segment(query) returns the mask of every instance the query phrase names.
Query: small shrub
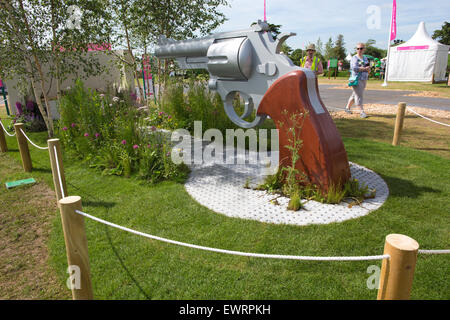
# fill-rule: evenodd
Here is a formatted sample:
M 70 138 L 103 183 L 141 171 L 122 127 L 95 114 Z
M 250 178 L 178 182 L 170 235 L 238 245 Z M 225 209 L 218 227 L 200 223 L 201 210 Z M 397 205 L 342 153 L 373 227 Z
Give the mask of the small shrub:
M 300 210 L 302 206 L 301 199 L 299 192 L 294 192 L 296 193 L 293 193 L 288 204 L 287 210 L 297 211 Z
M 23 123 L 24 127 L 27 132 L 37 132 L 46 131 L 46 125 L 42 116 L 36 103 L 32 101 L 27 101 L 24 107 L 20 102 L 16 102 L 16 114 L 12 116 L 12 120 L 8 128 L 10 130 L 14 130 L 14 123 Z

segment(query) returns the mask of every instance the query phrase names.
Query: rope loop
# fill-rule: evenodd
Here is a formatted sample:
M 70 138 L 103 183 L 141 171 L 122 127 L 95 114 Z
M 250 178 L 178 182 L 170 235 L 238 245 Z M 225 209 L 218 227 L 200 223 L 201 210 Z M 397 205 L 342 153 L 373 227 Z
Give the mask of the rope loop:
M 48 147 L 41 147 L 32 142 L 30 139 L 21 128 L 20 130 L 21 132 L 30 143 L 35 147 L 42 150 L 48 150 Z
M 93 220 L 106 225 L 141 236 L 155 240 L 186 247 L 207 251 L 242 256 L 261 258 L 263 258 L 293 260 L 316 261 L 363 261 L 372 260 L 389 259 L 390 255 L 364 256 L 336 257 L 301 256 L 283 255 L 251 253 L 214 248 L 196 245 L 177 241 L 152 235 L 141 232 L 115 224 L 93 216 L 78 210 L 75 210 L 76 213 Z

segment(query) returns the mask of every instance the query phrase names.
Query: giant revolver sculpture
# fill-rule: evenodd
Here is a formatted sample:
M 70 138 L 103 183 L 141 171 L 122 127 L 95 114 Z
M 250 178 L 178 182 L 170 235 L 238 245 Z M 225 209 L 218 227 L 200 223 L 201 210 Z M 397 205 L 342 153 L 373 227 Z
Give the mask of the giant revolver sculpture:
M 281 45 L 292 33 L 280 34 L 277 40 L 273 39 L 267 23 L 259 21 L 248 30 L 218 33 L 203 38 L 179 41 L 161 37 L 154 53 L 159 58 L 176 59 L 181 69 L 193 69 L 204 68 L 210 73 L 209 88 L 218 92 L 223 100 L 226 113 L 233 122 L 242 128 L 251 128 L 260 124 L 270 115 L 279 130 L 280 165 L 289 165 L 291 161 L 290 151 L 285 146 L 289 144 L 290 133 L 288 129 L 294 126 L 292 114 L 308 111 L 308 116 L 304 123 L 300 138 L 304 141 L 300 159 L 295 166 L 307 175 L 310 181 L 326 191 L 331 184 L 337 185 L 345 183 L 351 177 L 346 152 L 340 136 L 332 119 L 319 96 L 316 76 L 311 70 L 295 66 L 288 57 L 280 53 Z M 236 112 L 232 102 L 238 92 L 245 102 L 244 112 L 240 116 Z M 244 120 L 252 115 L 255 109 L 257 114 L 252 122 Z

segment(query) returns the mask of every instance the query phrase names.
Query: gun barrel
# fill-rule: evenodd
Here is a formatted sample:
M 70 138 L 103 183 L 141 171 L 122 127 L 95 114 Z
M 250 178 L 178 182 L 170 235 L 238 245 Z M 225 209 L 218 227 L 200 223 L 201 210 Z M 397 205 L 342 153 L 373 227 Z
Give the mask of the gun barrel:
M 208 49 L 213 42 L 215 38 L 211 36 L 202 38 L 179 41 L 167 40 L 167 43 L 161 43 L 155 47 L 155 55 L 159 58 L 170 58 L 193 57 L 201 57 L 206 56 Z

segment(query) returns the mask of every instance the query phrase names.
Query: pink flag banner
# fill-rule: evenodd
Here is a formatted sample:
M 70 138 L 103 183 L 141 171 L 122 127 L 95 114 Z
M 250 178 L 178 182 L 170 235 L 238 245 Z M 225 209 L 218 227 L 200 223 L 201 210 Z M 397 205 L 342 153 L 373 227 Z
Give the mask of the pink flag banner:
M 396 16 L 397 7 L 396 0 L 393 0 L 392 18 L 391 23 L 391 34 L 390 39 L 391 41 L 395 39 L 396 39 L 397 33 Z
M 266 0 L 264 0 L 264 21 L 266 22 L 267 21 L 266 12 Z
M 4 87 L 2 80 L 0 78 L 0 88 Z
M 142 58 L 143 63 L 143 67 L 144 79 L 146 87 L 146 95 L 149 96 L 153 95 L 153 85 L 151 69 L 150 58 L 151 57 L 143 55 Z
M 143 56 L 143 63 L 144 79 L 152 79 L 151 67 L 150 60 L 148 56 L 146 57 Z
M 429 49 L 429 45 L 424 45 L 422 46 L 411 46 L 397 47 L 398 52 L 399 51 L 410 50 L 425 50 Z

